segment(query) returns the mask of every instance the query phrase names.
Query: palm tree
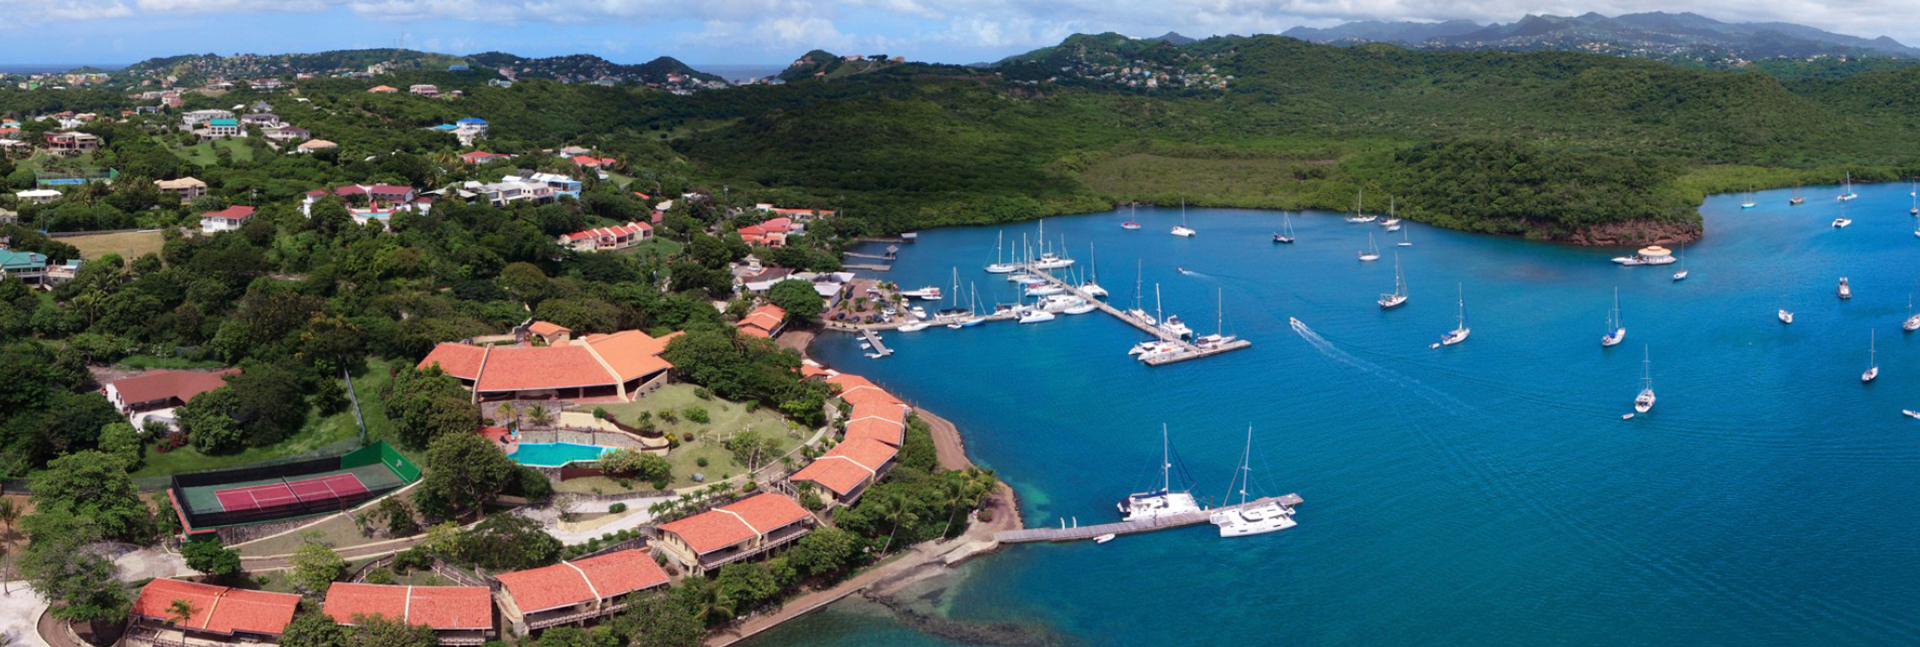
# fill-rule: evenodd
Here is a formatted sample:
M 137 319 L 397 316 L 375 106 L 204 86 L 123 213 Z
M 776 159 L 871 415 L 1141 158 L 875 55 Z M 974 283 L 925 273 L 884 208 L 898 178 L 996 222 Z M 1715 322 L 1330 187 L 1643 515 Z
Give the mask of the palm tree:
M 503 422 L 507 421 L 511 421 L 509 428 L 514 429 L 518 429 L 521 413 L 517 407 L 511 402 L 507 402 L 496 408 L 496 414 Z
M 13 538 L 14 524 L 20 516 L 21 511 L 15 499 L 0 498 L 0 526 L 4 526 L 4 534 L 0 534 L 0 546 L 10 546 Z M 10 595 L 10 588 L 4 584 L 10 582 L 11 560 L 4 563 L 7 568 L 0 570 L 0 591 Z
M 955 513 L 966 503 L 975 496 L 976 485 L 970 480 L 948 480 L 941 483 L 940 493 L 943 502 L 950 508 L 946 523 L 940 536 L 944 538 L 950 530 L 951 524 Z
M 900 526 L 905 523 L 917 520 L 917 516 L 909 503 L 903 496 L 894 494 L 880 498 L 876 503 L 877 511 L 880 516 L 893 522 L 893 528 L 880 553 L 884 555 L 890 548 L 891 543 Z
M 171 602 L 167 609 L 169 620 L 175 623 L 185 623 L 199 611 L 187 599 L 176 599 Z
M 552 423 L 553 418 L 552 414 L 544 405 L 536 403 L 530 406 L 526 413 L 529 422 L 536 427 L 545 427 Z

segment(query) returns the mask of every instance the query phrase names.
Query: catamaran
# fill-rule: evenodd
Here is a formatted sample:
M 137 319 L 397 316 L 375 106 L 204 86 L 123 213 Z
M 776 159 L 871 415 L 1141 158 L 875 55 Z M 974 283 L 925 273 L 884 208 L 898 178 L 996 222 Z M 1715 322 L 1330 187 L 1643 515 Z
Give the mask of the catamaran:
M 1234 485 L 1238 485 L 1240 500 L 1237 508 L 1217 511 L 1209 515 L 1209 521 L 1217 526 L 1221 537 L 1236 537 L 1270 533 L 1286 529 L 1297 525 L 1291 518 L 1293 511 L 1274 500 L 1257 506 L 1247 506 L 1248 490 L 1251 475 L 1250 462 L 1252 426 L 1248 430 L 1246 447 L 1243 451 L 1243 462 L 1229 486 L 1231 493 Z
M 1163 458 L 1160 464 L 1163 477 L 1161 487 L 1156 490 L 1131 494 L 1116 505 L 1124 521 L 1145 521 L 1172 515 L 1200 512 L 1201 508 L 1189 490 L 1176 490 L 1172 488 L 1171 475 L 1176 465 L 1168 439 L 1166 427 L 1163 423 Z M 1183 482 L 1187 480 L 1185 470 L 1182 465 Z
M 1443 345 L 1448 346 L 1460 343 L 1466 340 L 1470 334 L 1471 330 L 1466 324 L 1464 310 L 1464 295 L 1463 285 L 1458 287 L 1460 292 L 1458 321 L 1456 329 L 1443 334 L 1439 342 L 1432 344 L 1429 348 L 1438 348 Z
M 1362 262 L 1369 262 L 1377 260 L 1380 256 L 1375 243 L 1373 234 L 1369 231 L 1369 246 L 1367 250 L 1363 250 L 1358 253 L 1358 260 Z
M 1364 190 L 1362 189 L 1357 193 L 1354 215 L 1345 219 L 1348 223 L 1365 223 L 1377 221 L 1377 216 L 1369 215 L 1362 215 L 1361 211 L 1363 202 Z
M 1844 228 L 1851 225 L 1853 221 L 1846 217 L 1846 211 L 1843 203 L 1841 216 L 1835 219 L 1831 225 L 1834 228 Z M 1843 197 L 1842 200 L 1848 200 L 1852 198 Z
M 1614 306 L 1609 312 L 1607 333 L 1603 335 L 1601 342 L 1603 347 L 1611 347 L 1623 341 L 1626 334 L 1626 330 L 1620 317 L 1618 302 L 1618 290 L 1616 287 L 1614 295 Z
M 1399 257 L 1396 252 L 1395 266 L 1396 278 L 1395 291 L 1390 294 L 1381 294 L 1377 302 L 1382 310 L 1386 310 L 1398 307 L 1404 304 L 1408 298 L 1406 287 Z
M 1680 269 L 1672 275 L 1672 280 L 1676 282 L 1684 280 L 1688 277 L 1689 273 L 1684 262 L 1684 246 L 1680 249 L 1679 258 Z
M 1187 225 L 1186 210 L 1183 198 L 1181 208 L 1182 224 L 1172 228 L 1170 233 L 1175 236 L 1182 237 L 1193 237 L 1198 233 Z
M 1750 189 L 1746 201 L 1740 205 L 1742 209 L 1749 209 L 1754 208 L 1757 204 L 1754 199 L 1754 191 L 1752 186 L 1750 184 Z
M 1224 334 L 1223 319 L 1223 296 L 1221 291 L 1217 288 L 1216 333 L 1199 337 L 1192 342 L 1199 348 L 1206 349 L 1223 346 L 1236 340 L 1237 336 Z
M 1276 243 L 1290 244 L 1295 242 L 1295 238 L 1293 229 L 1291 225 L 1290 216 L 1287 212 L 1283 212 L 1283 225 L 1282 232 L 1274 232 L 1271 239 Z
M 1797 206 L 1805 203 L 1805 196 L 1800 195 L 1801 187 L 1797 183 L 1792 197 L 1790 198 L 1789 203 L 1792 206 Z
M 1192 330 L 1183 323 L 1178 315 L 1159 316 L 1159 322 L 1157 326 L 1160 330 L 1177 338 L 1184 338 L 1192 336 Z M 1161 296 L 1159 287 L 1156 283 L 1156 316 L 1161 312 Z
M 1004 230 L 998 234 L 996 249 L 996 261 L 986 266 L 985 271 L 989 273 L 1004 274 L 1012 273 L 1018 269 L 1018 265 L 1014 263 L 1005 262 L 1004 258 Z
M 1876 379 L 1879 373 L 1879 368 L 1877 364 L 1876 343 L 1876 331 L 1870 329 L 1870 360 L 1868 369 L 1862 375 L 1860 380 L 1864 383 L 1869 383 Z
M 1845 182 L 1842 194 L 1838 196 L 1838 200 L 1843 201 L 1850 201 L 1855 199 L 1859 196 L 1853 191 L 1851 184 L 1850 171 L 1846 176 Z
M 1078 286 L 1079 291 L 1090 297 L 1097 298 L 1104 298 L 1109 296 L 1109 292 L 1097 283 L 1097 264 L 1093 259 L 1093 245 L 1089 243 L 1089 278 Z
M 1634 400 L 1634 407 L 1636 412 L 1642 414 L 1647 413 L 1655 405 L 1656 397 L 1652 385 L 1650 374 L 1650 350 L 1643 350 L 1646 354 L 1643 358 L 1643 377 L 1642 388 Z

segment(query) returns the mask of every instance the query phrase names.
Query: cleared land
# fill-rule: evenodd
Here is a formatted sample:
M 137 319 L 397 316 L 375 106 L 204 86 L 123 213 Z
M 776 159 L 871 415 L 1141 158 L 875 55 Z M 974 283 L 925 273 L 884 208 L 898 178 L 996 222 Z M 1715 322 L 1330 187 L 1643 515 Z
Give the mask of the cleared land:
M 746 469 L 723 443 L 728 439 L 749 430 L 773 441 L 772 459 L 762 456 L 761 461 L 774 460 L 797 447 L 808 435 L 807 430 L 798 429 L 773 411 L 762 409 L 750 411 L 745 404 L 698 397 L 699 388 L 688 384 L 670 384 L 635 402 L 612 405 L 581 405 L 570 410 L 591 412 L 596 407 L 604 408 L 615 418 L 626 424 L 636 424 L 642 412 L 651 412 L 654 425 L 681 442 L 667 454 L 673 475 L 670 488 L 679 488 L 698 484 L 690 478 L 696 473 L 703 473 L 708 483 L 743 474 Z M 556 488 L 566 492 L 620 492 L 652 489 L 650 484 L 635 482 L 624 485 L 612 479 L 596 477 L 565 481 Z M 709 423 L 699 423 L 687 420 L 686 411 L 697 406 L 708 411 Z M 672 412 L 677 421 L 666 422 L 661 412 Z M 703 457 L 708 464 L 704 467 L 698 464 Z M 687 434 L 692 434 L 693 440 L 685 440 Z
M 129 262 L 146 254 L 160 252 L 164 239 L 159 231 L 142 231 L 65 237 L 56 239 L 60 242 L 70 244 L 78 248 L 83 259 L 96 259 L 108 254 L 117 254 Z

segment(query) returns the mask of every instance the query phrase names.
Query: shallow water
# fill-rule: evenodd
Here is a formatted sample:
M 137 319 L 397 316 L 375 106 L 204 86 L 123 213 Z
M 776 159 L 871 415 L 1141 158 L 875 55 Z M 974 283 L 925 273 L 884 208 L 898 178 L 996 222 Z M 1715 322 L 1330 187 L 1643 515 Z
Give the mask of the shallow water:
M 1279 534 L 1223 541 L 1207 526 L 1123 538 L 1107 544 L 1015 546 L 977 564 L 946 606 L 959 619 L 1043 623 L 1077 643 L 1105 645 L 1390 644 L 1909 644 L 1920 631 L 1920 514 L 1920 423 L 1898 413 L 1920 407 L 1920 339 L 1899 329 L 1920 272 L 1920 249 L 1906 185 L 1861 186 L 1844 231 L 1827 225 L 1841 211 L 1832 188 L 1808 189 L 1809 204 L 1790 208 L 1786 191 L 1759 194 L 1756 209 L 1739 210 L 1740 196 L 1713 197 L 1703 207 L 1710 237 L 1684 251 L 1690 279 L 1672 283 L 1673 267 L 1621 268 L 1607 261 L 1621 250 L 1578 248 L 1407 226 L 1413 248 L 1396 248 L 1378 226 L 1347 224 L 1336 213 L 1296 216 L 1297 245 L 1271 244 L 1278 212 L 1188 209 L 1196 239 L 1169 237 L 1178 209 L 1048 219 L 1046 237 L 1088 265 L 1088 244 L 1114 304 L 1131 304 L 1136 259 L 1142 263 L 1148 309 L 1157 282 L 1167 310 L 1212 333 L 1216 292 L 1224 299 L 1224 328 L 1256 344 L 1222 356 L 1150 369 L 1124 354 L 1143 335 L 1103 314 L 1064 316 L 1050 323 L 886 334 L 893 357 L 867 360 L 851 335 L 823 336 L 814 352 L 831 366 L 865 375 L 957 423 L 972 455 L 1018 488 L 1029 525 L 1115 521 L 1113 501 L 1149 482 L 1164 421 L 1204 497 L 1223 498 L 1248 424 L 1254 426 L 1256 490 L 1301 493 L 1300 526 Z M 885 276 L 907 287 L 950 285 L 953 268 L 989 302 L 1013 299 L 1012 285 L 979 269 L 994 258 L 996 227 L 925 230 Z M 754 640 L 752 646 L 943 644 L 875 614 L 831 610 Z M 1427 348 L 1456 319 L 1455 284 L 1463 286 L 1473 337 L 1457 347 Z M 1644 346 L 1660 401 L 1651 414 L 1623 422 L 1641 378 Z M 1402 258 L 1413 299 L 1401 309 L 1382 313 L 1372 301 L 1393 286 L 1394 252 Z M 1599 346 L 1614 288 L 1618 287 L 1628 339 L 1611 350 Z M 1871 329 L 1877 331 L 1881 379 L 1862 386 Z M 1381 262 L 1355 261 L 1371 231 L 1383 246 Z M 1855 298 L 1835 298 L 1838 277 L 1850 277 Z M 1791 327 L 1773 318 L 1782 306 L 1799 314 Z M 1034 226 L 1006 227 L 1014 242 Z

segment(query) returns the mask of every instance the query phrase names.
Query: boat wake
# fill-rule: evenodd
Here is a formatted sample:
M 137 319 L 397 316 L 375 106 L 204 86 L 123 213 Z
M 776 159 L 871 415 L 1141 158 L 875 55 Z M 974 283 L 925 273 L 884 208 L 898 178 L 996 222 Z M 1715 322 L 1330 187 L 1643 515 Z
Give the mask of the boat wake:
M 1449 415 L 1463 417 L 1476 413 L 1475 408 L 1455 397 L 1385 367 L 1355 356 L 1339 348 L 1297 319 L 1290 318 L 1289 323 L 1293 330 L 1304 340 L 1327 357 L 1365 372 L 1402 388 L 1406 391 L 1422 398 Z

